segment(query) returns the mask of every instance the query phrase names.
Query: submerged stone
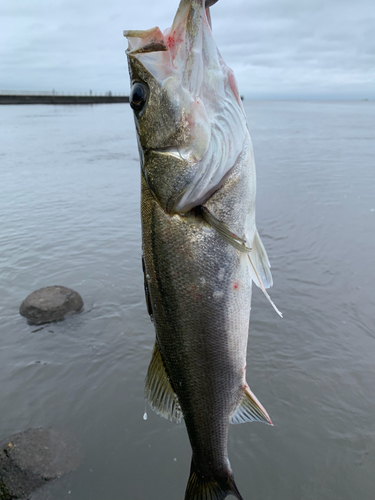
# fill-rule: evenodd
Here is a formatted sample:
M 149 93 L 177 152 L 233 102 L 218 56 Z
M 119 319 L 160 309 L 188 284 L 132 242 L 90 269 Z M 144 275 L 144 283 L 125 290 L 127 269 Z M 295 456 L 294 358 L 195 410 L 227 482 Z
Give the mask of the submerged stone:
M 0 500 L 12 500 L 29 498 L 32 493 L 59 477 L 78 468 L 82 460 L 83 455 L 81 446 L 62 433 L 52 429 L 30 429 L 24 432 L 13 435 L 0 443 Z
M 40 324 L 63 320 L 65 315 L 79 312 L 83 306 L 83 301 L 80 295 L 73 290 L 63 286 L 49 286 L 33 292 L 23 301 L 20 307 L 20 314 L 26 317 L 31 324 Z

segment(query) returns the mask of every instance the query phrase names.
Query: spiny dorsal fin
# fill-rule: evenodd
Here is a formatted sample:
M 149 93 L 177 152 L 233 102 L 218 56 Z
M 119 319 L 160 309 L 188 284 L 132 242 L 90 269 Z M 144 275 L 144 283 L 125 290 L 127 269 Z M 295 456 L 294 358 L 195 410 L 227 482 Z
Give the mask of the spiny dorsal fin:
M 145 390 L 145 397 L 148 401 L 151 408 L 159 415 L 176 423 L 180 423 L 182 419 L 182 414 L 177 397 L 172 388 L 164 366 L 157 342 L 155 342 L 151 361 L 147 372 Z
M 237 424 L 254 421 L 257 421 L 273 425 L 271 420 L 267 412 L 263 406 L 259 401 L 253 392 L 251 391 L 249 386 L 246 386 L 243 396 L 239 405 L 234 415 L 232 416 L 231 421 L 232 424 Z

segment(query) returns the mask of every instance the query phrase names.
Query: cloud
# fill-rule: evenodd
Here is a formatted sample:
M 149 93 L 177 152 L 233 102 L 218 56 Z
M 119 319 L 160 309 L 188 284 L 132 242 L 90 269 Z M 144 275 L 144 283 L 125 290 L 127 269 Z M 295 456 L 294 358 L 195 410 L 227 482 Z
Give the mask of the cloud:
M 249 97 L 298 97 L 375 98 L 375 36 L 375 13 L 372 0 L 358 0 L 354 3 L 345 3 L 340 0 L 305 0 L 220 0 L 212 9 L 213 27 L 216 40 L 224 59 L 235 71 L 241 93 Z M 117 0 L 98 1 L 92 0 L 61 0 L 46 4 L 44 0 L 5 2 L 0 6 L 0 88 L 29 89 L 49 89 L 78 91 L 99 90 L 128 91 L 127 61 L 125 56 L 126 42 L 122 36 L 123 29 L 146 29 L 158 25 L 163 30 L 171 25 L 177 6 L 177 1 L 155 2 L 151 0 L 128 2 Z

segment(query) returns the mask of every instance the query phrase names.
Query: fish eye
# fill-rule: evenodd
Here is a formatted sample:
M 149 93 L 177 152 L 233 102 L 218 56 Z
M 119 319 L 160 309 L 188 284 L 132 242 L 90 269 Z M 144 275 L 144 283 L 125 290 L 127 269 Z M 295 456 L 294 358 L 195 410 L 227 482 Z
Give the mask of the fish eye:
M 133 86 L 131 90 L 130 97 L 129 102 L 130 100 L 130 105 L 133 110 L 138 112 L 141 111 L 145 104 L 146 103 L 149 92 L 148 88 L 145 84 L 140 82 L 136 82 Z

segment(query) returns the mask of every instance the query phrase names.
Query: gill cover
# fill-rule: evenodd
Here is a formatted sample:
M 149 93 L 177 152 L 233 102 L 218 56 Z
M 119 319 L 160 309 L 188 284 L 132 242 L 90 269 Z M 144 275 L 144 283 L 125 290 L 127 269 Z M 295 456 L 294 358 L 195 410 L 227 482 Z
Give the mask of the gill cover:
M 157 27 L 144 31 L 124 31 L 129 43 L 127 53 L 133 85 L 139 81 L 146 81 L 149 87 L 150 96 L 143 109 L 135 117 L 143 161 L 143 168 L 146 181 L 167 212 L 182 214 L 203 203 L 220 187 L 225 177 L 236 162 L 248 135 L 245 115 L 232 70 L 226 66 L 218 50 L 212 34 L 208 7 L 214 4 L 214 0 L 181 0 L 172 27 L 162 32 Z M 154 175 L 153 168 L 155 154 L 163 164 L 158 176 Z M 168 177 L 161 172 L 168 169 Z M 167 178 L 169 192 L 165 187 Z

